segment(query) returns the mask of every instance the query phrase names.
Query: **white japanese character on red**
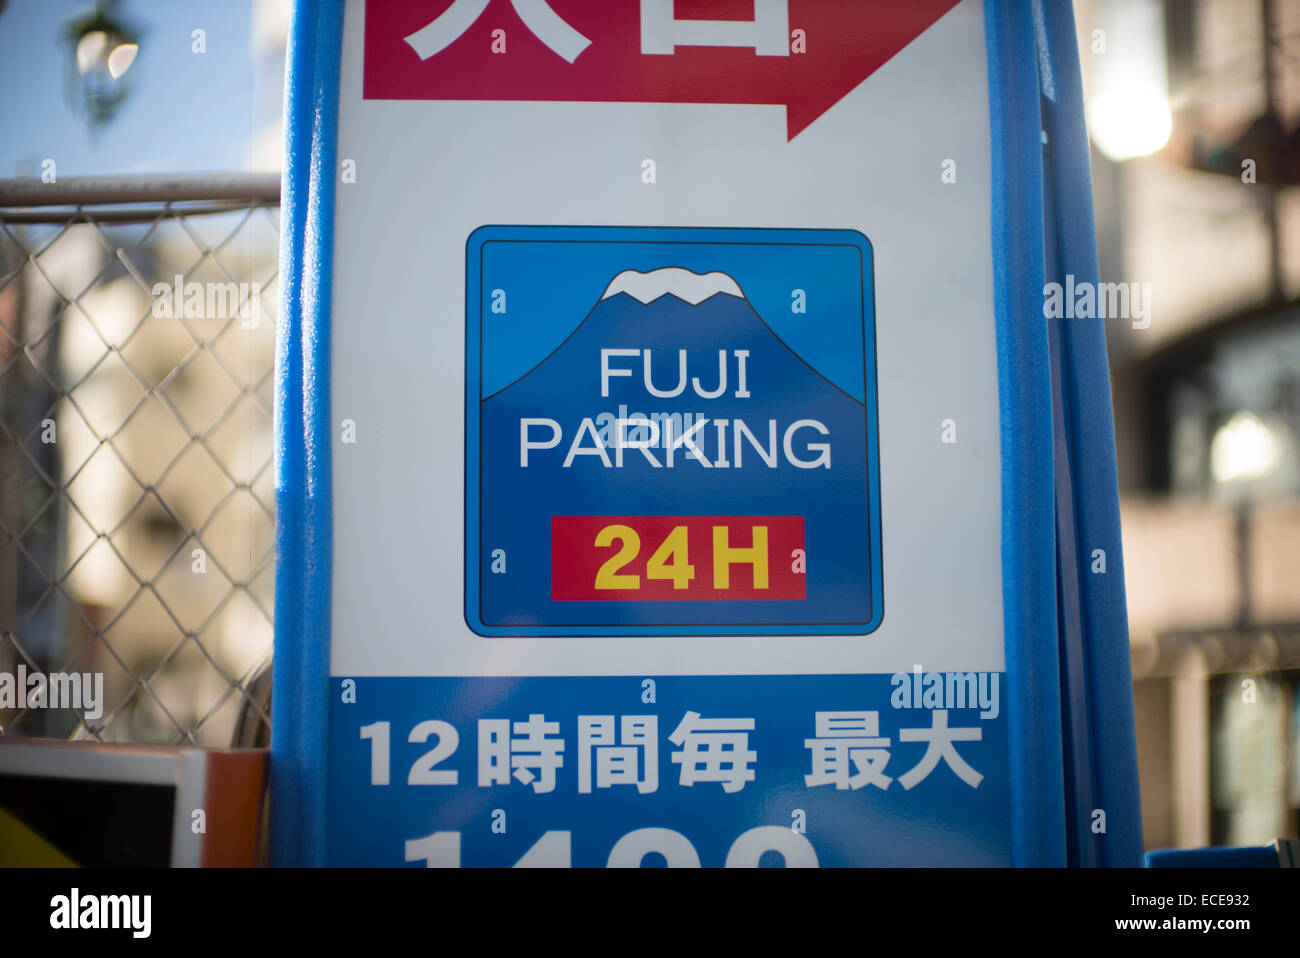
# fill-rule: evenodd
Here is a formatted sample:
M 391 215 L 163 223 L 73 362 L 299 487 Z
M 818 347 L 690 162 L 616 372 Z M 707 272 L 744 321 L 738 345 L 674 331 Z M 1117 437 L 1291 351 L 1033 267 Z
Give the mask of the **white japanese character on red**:
M 556 14 L 545 0 L 510 0 L 515 12 L 533 34 L 562 58 L 571 64 L 591 44 L 589 40 Z M 489 4 L 490 0 L 456 0 L 444 12 L 424 27 L 404 38 L 422 59 L 427 59 L 440 52 L 461 36 L 477 21 Z

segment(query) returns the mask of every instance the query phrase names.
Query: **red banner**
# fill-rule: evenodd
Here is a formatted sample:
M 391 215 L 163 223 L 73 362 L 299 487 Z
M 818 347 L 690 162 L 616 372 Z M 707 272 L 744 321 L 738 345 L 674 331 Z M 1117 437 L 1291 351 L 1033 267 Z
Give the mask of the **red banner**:
M 558 600 L 653 601 L 672 600 L 804 600 L 805 594 L 804 517 L 778 516 L 556 516 L 552 518 L 552 598 Z
M 954 6 L 958 0 L 404 0 L 402 0 L 366 0 L 363 98 L 452 100 L 649 102 L 786 105 L 788 139 L 795 137 Z

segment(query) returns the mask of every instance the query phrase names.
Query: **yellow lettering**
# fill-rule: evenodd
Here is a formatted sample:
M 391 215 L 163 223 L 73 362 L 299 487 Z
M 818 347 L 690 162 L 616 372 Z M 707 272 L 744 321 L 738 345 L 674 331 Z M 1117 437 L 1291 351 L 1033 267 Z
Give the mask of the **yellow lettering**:
M 714 526 L 713 531 L 713 565 L 715 589 L 729 589 L 729 572 L 731 564 L 752 564 L 754 589 L 767 589 L 769 585 L 768 564 L 768 539 L 766 526 L 754 526 L 752 530 L 752 545 L 748 548 L 732 548 L 729 544 L 729 529 L 725 526 Z

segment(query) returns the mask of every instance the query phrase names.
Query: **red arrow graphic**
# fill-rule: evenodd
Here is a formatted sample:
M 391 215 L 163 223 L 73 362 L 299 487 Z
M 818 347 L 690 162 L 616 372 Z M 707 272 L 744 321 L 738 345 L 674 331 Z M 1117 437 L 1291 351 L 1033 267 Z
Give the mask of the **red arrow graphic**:
M 794 138 L 959 2 L 954 0 L 668 0 L 367 0 L 365 14 L 363 97 L 372 99 L 705 103 L 786 105 L 788 139 Z M 755 35 L 751 25 L 757 20 L 769 41 L 775 25 L 785 34 L 784 55 L 757 52 L 755 46 L 675 45 L 673 53 L 643 53 L 643 5 L 665 17 L 668 11 L 689 30 L 695 20 L 713 23 L 693 32 L 692 39 L 719 37 L 730 43 Z

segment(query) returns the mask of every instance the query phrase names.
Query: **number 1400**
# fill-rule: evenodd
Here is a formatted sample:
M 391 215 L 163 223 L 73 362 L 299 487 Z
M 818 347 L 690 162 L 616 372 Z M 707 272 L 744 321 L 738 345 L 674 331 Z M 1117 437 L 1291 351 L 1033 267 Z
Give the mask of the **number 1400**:
M 774 852 L 781 857 L 786 867 L 820 867 L 816 852 L 806 837 L 785 826 L 761 826 L 744 831 L 731 845 L 724 862 L 724 867 L 758 867 L 764 855 Z M 699 854 L 688 838 L 675 830 L 653 827 L 636 829 L 624 835 L 616 841 L 608 856 L 606 867 L 640 868 L 648 856 L 660 855 L 668 867 L 701 867 Z M 461 833 L 456 831 L 436 831 L 421 838 L 405 841 L 405 862 L 424 862 L 427 867 L 461 867 Z M 512 867 L 572 867 L 572 831 L 551 830 L 544 833 Z

